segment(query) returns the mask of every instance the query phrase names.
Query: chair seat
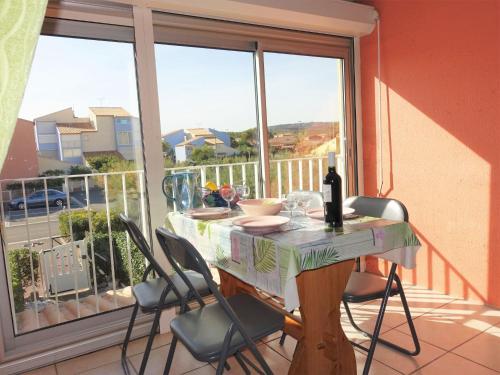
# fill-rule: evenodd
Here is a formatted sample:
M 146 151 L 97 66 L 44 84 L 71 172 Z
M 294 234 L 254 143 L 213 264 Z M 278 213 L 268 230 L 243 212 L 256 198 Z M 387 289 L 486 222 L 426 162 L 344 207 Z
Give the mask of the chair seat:
M 132 287 L 132 291 L 136 300 L 143 311 L 162 309 L 170 307 L 179 303 L 177 296 L 172 290 L 167 295 L 163 304 L 159 304 L 160 297 L 167 284 L 164 278 L 155 278 L 138 284 Z M 201 274 L 193 271 L 186 271 L 185 273 L 195 288 L 202 297 L 210 294 L 209 288 Z M 181 295 L 184 296 L 188 293 L 189 289 L 182 279 L 178 274 L 175 274 L 170 277 L 173 283 L 176 287 Z
M 200 361 L 210 362 L 216 360 L 220 355 L 225 336 L 232 322 L 218 302 L 184 313 L 171 321 L 171 330 L 181 341 L 196 359 Z M 282 329 L 284 325 L 284 316 L 263 302 L 247 294 L 240 294 L 226 299 L 242 323 L 243 328 L 254 341 Z M 232 338 L 228 355 L 232 355 L 246 344 L 240 333 L 236 331 Z
M 356 303 L 380 299 L 384 297 L 385 290 L 387 283 L 387 278 L 369 273 L 363 272 L 352 272 L 349 280 L 343 295 L 343 298 L 348 302 L 352 302 Z M 390 296 L 395 295 L 399 293 L 396 283 L 393 282 Z

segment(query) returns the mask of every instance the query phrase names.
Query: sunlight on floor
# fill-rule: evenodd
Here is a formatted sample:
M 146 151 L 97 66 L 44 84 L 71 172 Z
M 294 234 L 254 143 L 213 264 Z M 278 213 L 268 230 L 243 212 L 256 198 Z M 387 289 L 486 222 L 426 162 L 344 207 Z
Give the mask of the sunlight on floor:
M 478 374 L 495 374 L 500 371 L 500 358 L 497 351 L 500 346 L 500 311 L 477 303 L 456 299 L 445 295 L 415 287 L 408 286 L 406 292 L 421 345 L 423 351 L 416 357 L 409 357 L 382 346 L 377 346 L 370 374 L 420 374 L 429 375 L 447 372 L 457 374 L 469 373 Z M 33 375 L 98 374 L 112 375 L 124 373 L 120 363 L 120 347 L 116 346 L 27 373 Z M 296 344 L 293 338 L 287 337 L 284 346 L 279 346 L 279 333 L 265 338 L 257 346 L 275 374 L 287 374 Z M 401 304 L 397 297 L 393 297 L 390 302 L 385 317 L 382 330 L 382 337 L 411 349 L 412 342 Z M 171 374 L 188 374 L 192 375 L 215 374 L 215 364 L 207 364 L 196 361 L 182 345 L 178 345 Z M 156 337 L 145 374 L 157 374 L 162 372 L 171 339 L 171 334 L 163 334 Z M 373 329 L 379 305 L 372 302 L 351 306 L 354 319 L 363 329 Z M 137 373 L 146 341 L 145 337 L 131 342 L 128 353 L 129 367 L 133 375 Z M 368 345 L 368 340 L 351 326 L 342 309 L 342 324 L 347 335 L 351 340 Z M 366 356 L 364 352 L 355 349 L 358 373 L 362 373 Z M 229 362 L 232 367 L 226 374 L 242 374 L 241 370 L 232 358 Z

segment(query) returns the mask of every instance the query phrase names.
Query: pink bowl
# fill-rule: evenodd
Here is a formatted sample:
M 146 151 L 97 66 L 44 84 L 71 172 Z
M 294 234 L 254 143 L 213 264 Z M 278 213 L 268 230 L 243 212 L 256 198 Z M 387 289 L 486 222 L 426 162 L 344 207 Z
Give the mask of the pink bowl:
M 253 199 L 241 200 L 236 203 L 241 207 L 245 214 L 252 216 L 258 216 L 277 215 L 281 211 L 282 207 L 282 203 L 276 199 L 269 198 L 265 199 Z

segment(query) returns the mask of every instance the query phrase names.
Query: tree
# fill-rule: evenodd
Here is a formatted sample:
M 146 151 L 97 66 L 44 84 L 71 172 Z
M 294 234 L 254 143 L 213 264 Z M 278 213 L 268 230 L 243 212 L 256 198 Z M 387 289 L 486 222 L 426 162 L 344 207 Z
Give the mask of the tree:
M 162 141 L 162 149 L 164 156 L 165 157 L 175 162 L 175 152 L 171 145 L 168 142 Z
M 96 156 L 87 158 L 87 162 L 92 169 L 96 170 L 101 173 L 109 172 L 109 171 L 113 170 L 116 165 L 120 164 L 121 159 L 114 155 L 104 155 L 100 156 Z
M 205 146 L 198 147 L 194 149 L 191 155 L 191 160 L 196 164 L 203 164 L 203 162 L 215 158 L 215 151 L 211 146 L 203 145 Z

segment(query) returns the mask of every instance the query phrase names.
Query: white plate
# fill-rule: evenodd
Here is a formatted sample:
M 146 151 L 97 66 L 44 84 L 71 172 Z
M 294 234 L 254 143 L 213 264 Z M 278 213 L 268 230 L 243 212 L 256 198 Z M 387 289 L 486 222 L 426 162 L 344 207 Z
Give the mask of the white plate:
M 316 208 L 308 211 L 307 214 L 308 217 L 319 220 L 324 220 L 324 209 L 322 208 Z M 356 211 L 352 208 L 346 207 L 343 207 L 343 214 L 344 216 L 353 214 Z
M 226 217 L 231 211 L 231 209 L 227 207 L 211 207 L 207 208 L 200 208 L 190 209 L 186 211 L 186 215 L 194 219 L 205 220 L 218 219 Z
M 264 216 L 254 216 L 239 218 L 233 221 L 233 224 L 241 227 L 247 232 L 253 234 L 265 234 L 274 232 L 279 230 L 281 226 L 289 222 L 290 218 L 285 217 L 281 216 L 272 216 L 266 215 Z

